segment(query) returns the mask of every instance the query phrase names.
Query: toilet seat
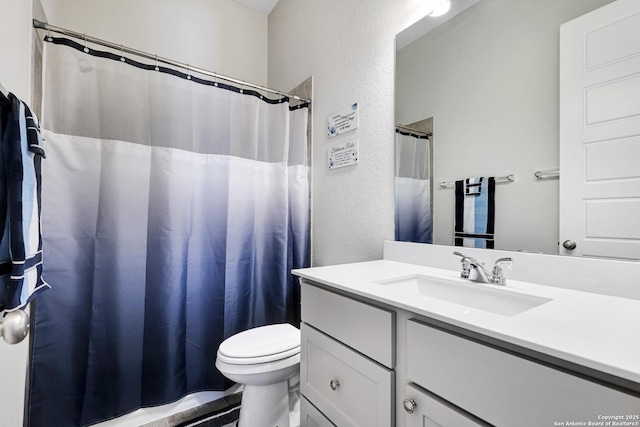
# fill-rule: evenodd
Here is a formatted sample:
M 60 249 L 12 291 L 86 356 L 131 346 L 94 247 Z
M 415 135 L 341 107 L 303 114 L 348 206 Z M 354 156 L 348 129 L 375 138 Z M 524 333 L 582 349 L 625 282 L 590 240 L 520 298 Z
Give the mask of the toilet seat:
M 221 362 L 233 365 L 249 365 L 270 363 L 289 358 L 300 354 L 300 330 L 288 324 L 276 324 L 250 329 L 236 334 L 225 340 L 220 346 L 217 353 L 217 359 Z
M 265 363 L 246 364 L 242 363 L 234 363 L 235 361 L 229 363 L 222 360 L 218 357 L 215 363 L 216 368 L 224 375 L 228 378 L 239 383 L 244 383 L 248 381 L 245 377 L 255 375 L 266 374 L 270 375 L 280 371 L 284 371 L 289 370 L 293 367 L 298 368 L 300 363 L 300 353 L 287 358 Z M 244 382 L 236 377 L 235 376 L 239 375 L 245 378 L 245 382 Z

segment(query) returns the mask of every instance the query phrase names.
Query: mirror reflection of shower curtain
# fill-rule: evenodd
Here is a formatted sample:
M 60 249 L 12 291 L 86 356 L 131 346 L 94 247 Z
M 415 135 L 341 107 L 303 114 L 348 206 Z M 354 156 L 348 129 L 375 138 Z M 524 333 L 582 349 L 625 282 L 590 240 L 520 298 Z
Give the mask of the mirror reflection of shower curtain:
M 214 367 L 217 348 L 224 338 L 247 328 L 282 322 L 299 323 L 299 285 L 289 270 L 306 266 L 309 231 L 309 197 L 307 151 L 308 108 L 295 108 L 285 99 L 268 102 L 244 89 L 244 94 L 187 79 L 185 73 L 178 76 L 123 64 L 118 58 L 103 58 L 84 53 L 81 47 L 45 43 L 45 85 L 43 119 L 47 164 L 43 168 L 43 230 L 46 258 L 43 269 L 56 291 L 36 305 L 29 406 L 30 425 L 83 426 L 115 417 L 136 409 L 171 402 L 196 391 L 223 390 L 231 385 Z
M 432 243 L 432 230 L 430 164 L 430 142 L 427 137 L 408 133 L 397 129 L 395 136 L 395 240 L 423 243 Z

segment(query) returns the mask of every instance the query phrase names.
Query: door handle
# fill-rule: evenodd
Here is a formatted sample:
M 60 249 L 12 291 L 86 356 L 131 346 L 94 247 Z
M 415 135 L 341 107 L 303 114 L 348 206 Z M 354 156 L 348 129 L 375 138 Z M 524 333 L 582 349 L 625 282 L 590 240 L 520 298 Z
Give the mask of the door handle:
M 563 247 L 568 250 L 574 250 L 577 246 L 576 242 L 571 240 L 565 240 L 563 243 Z

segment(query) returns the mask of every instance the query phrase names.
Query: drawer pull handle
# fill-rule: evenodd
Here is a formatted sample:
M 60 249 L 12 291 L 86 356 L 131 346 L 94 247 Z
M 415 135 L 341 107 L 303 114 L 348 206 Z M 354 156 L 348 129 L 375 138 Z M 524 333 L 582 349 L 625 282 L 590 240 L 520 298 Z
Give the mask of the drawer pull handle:
M 335 391 L 336 390 L 339 388 L 340 384 L 338 380 L 332 380 L 331 379 L 330 384 L 331 389 Z
M 412 414 L 415 410 L 417 407 L 417 406 L 416 402 L 412 399 L 405 399 L 403 402 L 403 406 L 405 411 L 410 414 Z

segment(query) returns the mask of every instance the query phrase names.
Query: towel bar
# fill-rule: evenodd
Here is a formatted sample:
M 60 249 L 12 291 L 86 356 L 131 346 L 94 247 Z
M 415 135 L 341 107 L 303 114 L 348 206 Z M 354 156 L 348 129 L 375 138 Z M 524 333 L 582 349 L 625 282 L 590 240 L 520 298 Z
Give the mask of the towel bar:
M 559 178 L 560 174 L 559 168 L 552 168 L 548 169 L 545 169 L 536 171 L 534 174 L 535 177 L 540 180 L 544 179 Z
M 507 174 L 509 175 L 499 177 L 495 177 L 495 179 L 496 183 L 501 182 L 514 182 L 515 180 L 515 174 Z M 455 186 L 455 181 L 453 182 L 449 182 L 444 181 L 440 182 L 440 187 L 444 189 L 445 188 L 447 188 Z

